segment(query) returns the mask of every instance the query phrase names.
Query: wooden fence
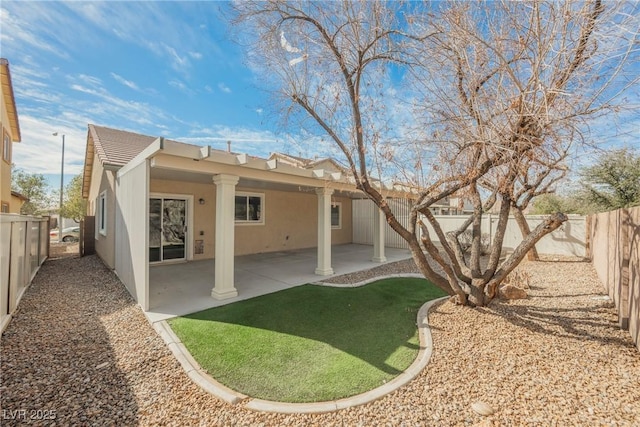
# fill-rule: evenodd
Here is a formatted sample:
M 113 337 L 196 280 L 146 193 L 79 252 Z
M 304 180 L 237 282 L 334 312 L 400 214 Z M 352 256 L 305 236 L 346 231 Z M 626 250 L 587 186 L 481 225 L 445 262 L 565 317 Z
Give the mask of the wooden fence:
M 587 221 L 588 233 L 588 254 L 599 277 L 617 307 L 620 327 L 628 330 L 637 347 L 640 351 L 640 207 L 623 209 L 589 216 Z
M 41 265 L 49 255 L 49 218 L 25 216 L 14 214 L 0 214 L 0 332 L 4 331 L 17 307 L 21 298 Z

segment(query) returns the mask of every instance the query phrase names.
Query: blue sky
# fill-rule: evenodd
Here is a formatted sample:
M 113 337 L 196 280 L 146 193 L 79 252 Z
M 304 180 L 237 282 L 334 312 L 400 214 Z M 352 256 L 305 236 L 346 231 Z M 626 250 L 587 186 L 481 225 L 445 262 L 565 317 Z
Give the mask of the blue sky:
M 44 174 L 54 190 L 60 183 L 61 133 L 66 135 L 65 182 L 82 170 L 88 123 L 129 130 L 134 132 L 226 149 L 226 141 L 230 139 L 234 151 L 266 156 L 274 150 L 307 156 L 326 155 L 336 149 L 323 144 L 323 138 L 307 135 L 293 125 L 285 130 L 278 131 L 277 111 L 270 109 L 270 97 L 257 86 L 258 78 L 245 63 L 243 50 L 228 38 L 230 28 L 224 13 L 228 2 L 163 1 L 97 2 L 1 1 L 0 6 L 0 52 L 10 63 L 23 141 L 14 145 L 14 164 L 27 172 Z M 591 136 L 613 146 L 639 146 L 640 125 L 636 111 L 622 112 L 619 117 L 602 119 L 591 124 Z M 637 87 L 629 92 L 630 104 L 637 104 L 640 93 Z
M 17 167 L 30 172 L 44 174 L 55 188 L 60 178 L 61 134 L 65 134 L 65 183 L 80 172 L 83 164 L 88 122 L 154 136 L 165 136 L 182 141 L 224 148 L 230 139 L 234 150 L 264 156 L 273 151 L 292 150 L 297 155 L 299 148 L 291 149 L 291 138 L 276 135 L 274 121 L 267 119 L 268 96 L 256 87 L 251 70 L 244 65 L 242 49 L 227 38 L 229 30 L 223 11 L 227 4 L 216 2 L 20 2 L 3 0 L 1 4 L 1 55 L 9 60 L 22 134 L 22 142 L 14 145 L 13 160 Z

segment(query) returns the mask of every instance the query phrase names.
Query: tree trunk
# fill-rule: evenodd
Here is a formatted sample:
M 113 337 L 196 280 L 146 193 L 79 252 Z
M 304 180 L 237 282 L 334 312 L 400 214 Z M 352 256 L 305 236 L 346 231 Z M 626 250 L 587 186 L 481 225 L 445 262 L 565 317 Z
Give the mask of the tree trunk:
M 468 301 L 469 305 L 473 307 L 482 307 L 492 300 L 485 295 L 485 290 L 486 284 L 483 279 L 473 279 L 472 284 L 469 286 L 468 291 L 469 292 Z
M 520 229 L 522 236 L 523 240 L 527 238 L 531 232 L 527 221 L 522 211 L 517 208 L 513 210 L 514 217 Z M 527 252 L 527 259 L 531 261 L 539 261 L 539 255 L 535 246 L 535 245 Z

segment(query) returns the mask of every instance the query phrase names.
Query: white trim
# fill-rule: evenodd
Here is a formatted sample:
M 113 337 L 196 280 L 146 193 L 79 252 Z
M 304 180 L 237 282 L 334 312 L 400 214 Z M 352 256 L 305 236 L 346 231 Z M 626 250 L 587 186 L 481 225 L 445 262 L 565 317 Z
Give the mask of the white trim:
M 278 164 L 277 159 L 270 159 L 272 160 L 268 160 L 265 162 L 265 166 L 267 170 L 273 170 L 277 168 L 278 166 Z
M 342 206 L 342 202 L 335 201 L 337 202 L 331 202 L 331 209 L 332 209 L 337 206 L 338 210 L 338 225 L 335 225 L 331 224 L 331 229 L 342 229 L 342 215 L 343 211 Z M 332 219 L 331 211 L 330 214 L 330 223 Z
M 248 160 L 248 155 L 243 153 L 244 154 L 239 154 L 236 156 L 236 160 L 237 164 L 242 165 L 243 165 L 247 164 Z
M 211 147 L 209 146 L 205 146 L 201 148 L 200 149 L 200 159 L 205 159 L 211 156 Z
M 265 194 L 263 193 L 236 191 L 234 199 L 234 221 L 236 225 L 265 225 Z M 256 221 L 257 220 L 241 220 L 235 219 L 235 197 L 239 197 L 237 196 L 244 197 L 259 197 L 260 199 L 260 219 Z
M 105 190 L 99 194 L 97 201 L 98 218 L 97 227 L 98 233 L 103 236 L 107 236 L 107 218 L 108 220 L 107 211 L 108 206 L 107 201 L 107 190 Z
M 146 161 L 152 156 L 163 150 L 164 139 L 160 137 L 156 139 L 156 140 L 137 155 L 125 165 L 118 169 L 117 170 L 117 177 L 119 177 L 138 166 L 140 164 Z
M 173 262 L 176 263 L 187 261 L 191 261 L 193 258 L 193 249 L 194 239 L 193 235 L 194 227 L 194 219 L 193 215 L 194 211 L 194 197 L 192 194 L 164 193 L 152 192 L 154 193 L 149 193 L 148 199 L 154 198 L 169 199 L 177 199 L 186 201 L 186 216 L 185 216 L 187 231 L 185 238 L 185 259 L 177 259 L 165 260 L 153 262 L 149 262 L 149 266 L 160 265 Z M 147 234 L 146 243 L 147 252 L 149 249 L 149 237 Z M 149 211 L 148 206 L 147 209 L 146 215 L 148 223 Z

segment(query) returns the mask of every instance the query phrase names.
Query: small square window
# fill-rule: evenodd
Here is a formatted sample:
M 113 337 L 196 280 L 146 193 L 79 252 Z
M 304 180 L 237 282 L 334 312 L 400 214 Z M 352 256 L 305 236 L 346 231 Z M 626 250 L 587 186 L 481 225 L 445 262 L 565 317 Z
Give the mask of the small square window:
M 9 211 L 9 204 L 5 203 L 2 203 L 0 208 L 0 212 L 3 213 L 8 213 Z
M 264 224 L 264 194 L 236 193 L 235 200 L 235 219 L 236 223 L 245 223 Z

